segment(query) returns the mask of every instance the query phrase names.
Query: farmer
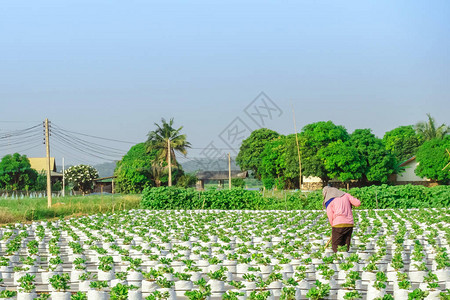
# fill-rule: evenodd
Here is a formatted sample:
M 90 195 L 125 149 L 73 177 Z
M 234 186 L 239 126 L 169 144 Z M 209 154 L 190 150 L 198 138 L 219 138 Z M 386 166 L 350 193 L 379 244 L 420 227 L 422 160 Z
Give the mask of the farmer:
M 351 237 L 353 230 L 354 223 L 352 211 L 352 205 L 356 207 L 360 206 L 361 202 L 349 194 L 333 187 L 327 186 L 323 188 L 323 194 L 324 198 L 323 205 L 326 210 L 329 221 L 332 228 L 332 251 L 337 252 L 338 245 L 339 246 L 347 245 L 347 251 L 349 250 L 350 246 Z

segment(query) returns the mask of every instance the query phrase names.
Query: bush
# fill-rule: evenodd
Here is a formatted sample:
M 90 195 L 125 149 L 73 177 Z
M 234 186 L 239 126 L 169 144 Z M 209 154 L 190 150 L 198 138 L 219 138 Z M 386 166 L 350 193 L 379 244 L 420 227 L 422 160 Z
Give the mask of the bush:
M 282 210 L 286 209 L 293 210 L 322 210 L 323 195 L 321 190 L 305 193 L 299 191 L 287 195 L 286 200 L 273 197 L 264 197 L 257 191 L 250 191 L 238 188 L 230 190 L 211 190 L 199 192 L 194 189 L 188 189 L 173 187 L 145 188 L 141 202 L 141 207 L 148 209 L 224 209 L 251 209 L 262 210 L 269 209 Z M 360 208 L 367 209 L 377 208 L 377 200 L 379 209 L 394 208 L 406 209 L 411 208 L 437 208 L 450 206 L 450 186 L 440 186 L 429 188 L 422 186 L 407 185 L 395 186 L 382 185 L 350 189 L 349 193 L 361 201 Z
M 382 185 L 350 189 L 349 193 L 353 196 L 361 200 L 361 204 L 360 208 L 365 209 L 376 209 L 378 200 L 378 209 L 395 208 L 405 209 L 410 208 L 432 208 L 448 207 L 450 204 L 450 186 L 438 186 L 430 188 L 418 185 L 404 185 L 394 186 Z M 322 209 L 323 196 L 321 190 L 305 194 L 298 192 L 294 193 L 287 197 L 287 207 L 290 209 Z M 280 203 L 278 210 L 285 204 Z
M 147 188 L 144 190 L 141 202 L 141 208 L 150 209 L 225 209 L 264 209 L 267 205 L 268 201 L 257 191 L 250 191 L 238 188 L 230 190 L 219 190 L 197 191 L 194 189 L 187 189 L 175 187 L 160 187 L 158 188 Z

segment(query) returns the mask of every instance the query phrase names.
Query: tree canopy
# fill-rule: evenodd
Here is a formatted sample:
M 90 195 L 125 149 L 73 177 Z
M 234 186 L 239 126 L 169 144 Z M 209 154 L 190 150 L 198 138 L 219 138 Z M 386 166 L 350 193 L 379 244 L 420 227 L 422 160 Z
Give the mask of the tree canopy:
M 94 184 L 94 180 L 98 178 L 98 172 L 93 166 L 87 165 L 80 164 L 80 165 L 73 166 L 65 170 L 64 174 L 68 182 L 73 183 L 73 190 L 80 191 L 84 194 L 88 193 L 93 190 Z
M 448 149 L 450 152 L 450 136 L 447 135 L 444 139 L 433 139 L 424 143 L 418 150 L 416 157 L 416 159 L 419 163 L 415 171 L 418 176 L 425 177 L 438 181 L 443 182 L 450 180 L 450 169 L 448 166 L 445 170 L 444 168 L 450 161 L 450 157 L 447 151 Z
M 243 141 L 240 147 L 240 150 L 236 158 L 236 163 L 240 166 L 241 170 L 252 170 L 256 178 L 261 179 L 261 174 L 259 168 L 261 164 L 261 154 L 264 150 L 265 145 L 280 136 L 277 132 L 266 128 L 262 128 L 253 131 L 248 138 Z
M 329 173 L 326 169 L 323 159 L 319 155 L 319 151 L 324 148 L 330 143 L 340 141 L 344 142 L 348 140 L 349 136 L 346 130 L 343 126 L 337 125 L 330 121 L 325 122 L 321 120 L 320 122 L 312 123 L 304 126 L 300 134 L 300 147 L 302 159 L 302 174 L 307 177 L 310 176 L 316 176 L 321 178 L 324 183 L 328 182 L 330 178 Z
M 398 164 L 394 156 L 388 151 L 386 149 L 384 142 L 373 134 L 370 129 L 356 129 L 351 135 L 349 143 L 358 150 L 363 160 L 363 171 L 362 178 L 364 182 L 368 182 L 387 183 L 390 175 L 398 172 Z
M 147 151 L 147 147 L 145 143 L 140 143 L 131 147 L 127 154 L 118 162 L 114 173 L 116 177 L 116 191 L 123 193 L 141 193 L 145 187 L 154 185 L 154 180 L 152 170 L 152 165 L 154 158 L 155 160 L 157 149 L 150 152 Z
M 175 152 L 178 152 L 184 155 L 188 154 L 186 149 L 190 147 L 190 143 L 186 139 L 186 135 L 180 133 L 183 128 L 182 126 L 177 129 L 173 128 L 173 118 L 168 122 L 163 118 L 161 119 L 162 125 L 155 123 L 156 129 L 150 132 L 149 131 L 147 142 L 147 151 L 151 152 L 157 149 L 156 158 L 153 162 L 153 167 L 155 171 L 160 173 L 162 168 L 164 168 L 163 162 L 165 162 L 167 167 L 169 168 L 169 186 L 172 186 L 171 171 L 171 167 L 178 167 Z M 171 162 L 169 167 L 169 161 Z
M 401 126 L 394 129 L 385 133 L 383 140 L 385 144 L 386 149 L 392 154 L 393 154 L 398 162 L 402 162 L 412 157 L 416 154 L 417 150 L 423 142 L 423 137 L 417 134 L 412 124 L 407 126 Z
M 427 114 L 428 120 L 427 122 L 418 122 L 415 127 L 418 134 L 423 137 L 424 140 L 427 141 L 434 139 L 441 139 L 445 137 L 450 131 L 450 129 L 447 125 L 443 124 L 439 125 L 441 126 L 436 127 L 435 120 L 436 119 L 432 118 L 430 114 Z
M 364 159 L 357 149 L 349 143 L 345 143 L 340 140 L 329 144 L 324 148 L 320 149 L 318 154 L 323 162 L 328 178 L 332 179 L 336 178 L 344 182 L 348 182 L 352 180 L 358 180 L 362 178 L 365 167 Z
M 0 162 L 0 188 L 2 189 L 15 191 L 20 190 L 28 190 L 32 188 L 36 181 L 38 174 L 36 170 L 32 169 L 29 161 L 26 155 L 20 155 L 18 152 L 13 154 L 9 154 L 4 156 Z

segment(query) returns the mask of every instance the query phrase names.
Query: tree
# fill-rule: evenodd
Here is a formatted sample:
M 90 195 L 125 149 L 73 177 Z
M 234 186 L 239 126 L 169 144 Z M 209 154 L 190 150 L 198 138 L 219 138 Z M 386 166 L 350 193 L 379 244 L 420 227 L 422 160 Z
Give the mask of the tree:
M 322 159 L 325 168 L 327 172 L 327 177 L 332 179 L 335 178 L 347 183 L 352 180 L 358 180 L 362 178 L 364 171 L 365 164 L 364 159 L 357 149 L 349 143 L 345 143 L 339 139 L 338 141 L 328 144 L 328 146 L 319 150 L 318 156 Z
M 425 142 L 418 150 L 416 157 L 418 164 L 415 172 L 418 176 L 425 177 L 441 182 L 445 182 L 450 180 L 450 172 L 449 168 L 443 169 L 449 162 L 450 158 L 448 154 L 446 149 L 450 150 L 450 136 L 447 135 L 444 139 L 435 139 Z
M 415 127 L 418 134 L 422 136 L 425 141 L 429 141 L 433 139 L 441 139 L 445 137 L 450 132 L 450 128 L 447 125 L 443 124 L 436 128 L 434 117 L 433 119 L 430 114 L 427 114 L 428 120 L 428 122 L 421 122 L 417 123 Z
M 198 179 L 197 178 L 195 174 L 192 174 L 186 173 L 182 175 L 177 179 L 176 186 L 185 188 L 194 187 L 195 187 L 196 184 Z
M 94 167 L 87 165 L 79 164 L 81 165 L 73 166 L 65 170 L 64 174 L 66 179 L 69 183 L 73 184 L 73 189 L 76 191 L 80 191 L 84 194 L 88 193 L 93 190 L 94 184 L 94 180 L 98 178 L 98 171 Z
M 166 119 L 162 118 L 162 126 L 156 123 L 155 124 L 157 128 L 156 130 L 149 132 L 147 142 L 147 150 L 150 152 L 154 150 L 158 150 L 155 163 L 155 167 L 158 168 L 162 166 L 161 162 L 165 161 L 169 170 L 168 185 L 172 186 L 172 176 L 171 167 L 177 167 L 175 152 L 179 152 L 186 156 L 187 150 L 190 146 L 190 143 L 186 141 L 186 135 L 180 133 L 183 127 L 176 129 L 173 128 L 173 117 L 167 124 Z
M 9 154 L 4 156 L 0 162 L 0 188 L 13 191 L 22 190 L 28 190 L 33 187 L 36 181 L 38 174 L 36 170 L 32 169 L 29 161 L 26 155 L 20 155 L 18 152 L 13 154 Z
M 262 152 L 260 157 L 261 163 L 258 169 L 261 175 L 261 179 L 263 184 L 266 188 L 271 189 L 274 185 L 280 188 L 284 188 L 284 171 L 286 168 L 286 164 L 285 159 L 286 155 L 285 142 L 285 136 L 279 136 L 279 137 L 267 143 L 264 148 Z
M 251 170 L 254 174 L 257 179 L 261 179 L 261 175 L 259 171 L 259 168 L 261 164 L 261 154 L 263 151 L 266 144 L 280 136 L 277 132 L 266 128 L 262 128 L 253 131 L 248 138 L 243 141 L 240 147 L 240 150 L 236 158 L 237 163 L 243 171 L 247 170 Z
M 323 121 L 314 123 L 304 126 L 300 135 L 300 147 L 302 158 L 302 172 L 303 176 L 315 176 L 320 177 L 325 185 L 329 180 L 328 171 L 326 170 L 323 159 L 320 158 L 318 154 L 320 150 L 328 146 L 329 143 L 340 141 L 344 142 L 348 140 L 349 136 L 346 130 L 343 126 L 337 125 L 330 121 L 325 122 Z
M 266 145 L 260 157 L 261 163 L 258 171 L 261 173 L 261 180 L 266 188 L 271 188 L 275 186 L 279 189 L 290 189 L 298 187 L 299 170 L 297 150 L 296 147 L 295 136 L 294 134 L 286 136 L 280 136 L 268 143 Z
M 423 142 L 423 138 L 417 133 L 412 125 L 406 126 L 401 126 L 394 129 L 385 133 L 383 140 L 385 144 L 386 149 L 392 154 L 393 154 L 398 162 L 402 162 L 412 157 L 416 154 L 418 148 Z
M 155 179 L 153 172 L 152 165 L 156 157 L 157 149 L 150 152 L 147 151 L 147 147 L 145 143 L 140 143 L 131 147 L 127 154 L 118 162 L 114 173 L 116 177 L 116 188 L 119 193 L 141 193 L 145 187 L 155 185 Z M 155 178 L 159 181 L 159 177 Z
M 352 133 L 348 143 L 358 150 L 364 162 L 364 167 L 362 181 L 365 182 L 387 183 L 391 174 L 397 173 L 398 169 L 396 159 L 386 148 L 382 140 L 378 138 L 372 133 L 370 129 L 357 129 Z

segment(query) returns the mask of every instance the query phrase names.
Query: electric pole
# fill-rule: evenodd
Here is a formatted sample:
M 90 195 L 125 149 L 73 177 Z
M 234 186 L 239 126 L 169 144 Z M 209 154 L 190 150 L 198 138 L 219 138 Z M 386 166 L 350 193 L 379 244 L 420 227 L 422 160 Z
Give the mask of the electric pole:
M 229 175 L 228 173 L 229 177 L 228 175 L 229 179 L 229 190 L 231 190 L 231 185 L 232 187 L 231 180 L 231 162 L 230 153 L 228 153 L 228 171 Z
M 50 154 L 49 135 L 49 122 L 47 118 L 45 120 L 45 138 L 46 148 L 47 168 L 47 188 L 48 206 L 49 209 L 52 205 L 52 200 L 51 181 L 51 177 Z
M 64 171 L 65 173 L 64 160 L 64 156 L 62 159 L 62 171 L 63 175 L 62 182 L 63 183 L 62 190 L 62 195 L 64 198 L 65 194 L 65 176 Z
M 170 138 L 168 138 L 168 159 L 169 173 L 168 186 L 172 186 L 172 180 L 171 163 L 171 151 Z
M 293 116 L 295 133 L 297 149 L 298 151 L 299 169 L 299 188 L 301 191 L 302 187 L 302 177 L 301 156 L 300 151 L 298 138 L 296 124 L 295 114 L 293 104 L 292 106 Z

